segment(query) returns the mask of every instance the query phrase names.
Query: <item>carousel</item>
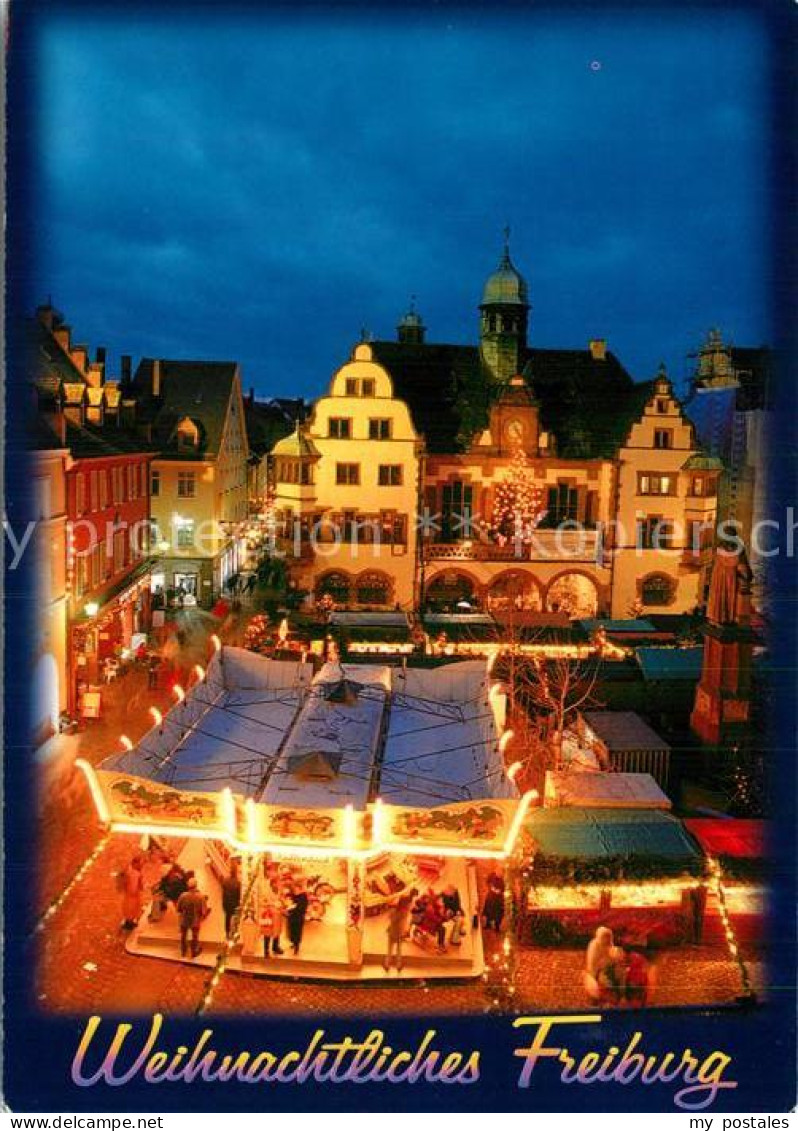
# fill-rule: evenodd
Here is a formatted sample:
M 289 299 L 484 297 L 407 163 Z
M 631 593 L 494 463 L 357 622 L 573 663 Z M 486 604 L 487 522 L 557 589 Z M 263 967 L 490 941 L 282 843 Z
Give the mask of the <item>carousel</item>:
M 183 871 L 192 871 L 210 909 L 202 928 L 203 962 L 224 950 L 226 968 L 264 974 L 347 980 L 383 977 L 389 925 L 398 900 L 407 899 L 408 919 L 399 968 L 405 977 L 478 977 L 484 970 L 477 871 L 479 860 L 500 865 L 511 857 L 533 794 L 520 795 L 503 764 L 506 697 L 483 661 L 468 661 L 433 670 L 327 663 L 315 676 L 309 662 L 270 659 L 216 642 L 215 654 L 189 690 L 175 689 L 177 704 L 163 716 L 153 707 L 153 725 L 136 745 L 129 743 L 95 767 L 81 760 L 99 818 L 109 833 L 138 834 L 166 847 Z M 266 956 L 257 935 L 268 904 L 297 888 L 307 894 L 307 908 L 299 951 Z M 127 943 L 132 952 L 181 960 L 176 909 L 167 905 L 158 915 L 146 911 Z M 441 900 L 451 909 L 444 924 L 432 933 L 415 910 L 415 900 Z M 240 880 L 240 904 L 232 919 L 223 912 L 222 883 L 234 867 Z

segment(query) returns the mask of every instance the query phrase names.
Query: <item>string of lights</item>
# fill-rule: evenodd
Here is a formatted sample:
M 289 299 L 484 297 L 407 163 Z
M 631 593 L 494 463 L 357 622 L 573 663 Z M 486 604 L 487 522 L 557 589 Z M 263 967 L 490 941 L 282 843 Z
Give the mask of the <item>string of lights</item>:
M 245 916 L 250 910 L 258 874 L 256 867 L 252 867 L 248 885 L 240 904 L 239 913 L 233 929 L 227 938 L 224 945 L 218 954 L 216 962 L 212 972 L 205 984 L 202 996 L 195 1011 L 197 1017 L 204 1015 L 211 1005 L 215 992 L 228 964 L 231 953 L 239 941 L 242 923 Z
M 89 855 L 58 896 L 52 900 L 34 927 L 33 934 L 40 933 L 64 903 L 77 885 L 84 877 L 100 856 L 109 842 L 111 835 L 110 831 L 106 831 Z
M 736 963 L 738 967 L 742 989 L 742 998 L 749 1001 L 755 1000 L 755 995 L 746 964 L 742 957 L 739 943 L 728 910 L 726 894 L 723 882 L 723 872 L 719 860 L 714 857 L 707 857 L 710 876 L 710 883 L 717 900 L 717 905 L 725 935 L 727 946 L 730 956 Z

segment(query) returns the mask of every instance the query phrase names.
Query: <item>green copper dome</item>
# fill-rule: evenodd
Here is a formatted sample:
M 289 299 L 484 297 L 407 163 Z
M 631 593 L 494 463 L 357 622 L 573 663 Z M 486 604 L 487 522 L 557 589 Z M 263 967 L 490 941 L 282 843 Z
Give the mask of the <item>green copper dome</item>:
M 509 253 L 509 229 L 505 233 L 505 243 L 503 255 L 498 267 L 487 279 L 484 289 L 482 301 L 482 306 L 498 304 L 528 307 L 528 290 L 526 281 L 513 265 Z

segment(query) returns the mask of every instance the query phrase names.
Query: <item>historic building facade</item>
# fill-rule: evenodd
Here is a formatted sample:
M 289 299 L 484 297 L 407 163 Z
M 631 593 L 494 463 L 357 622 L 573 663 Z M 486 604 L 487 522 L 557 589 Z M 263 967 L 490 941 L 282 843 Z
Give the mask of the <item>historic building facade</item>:
M 396 341 L 361 342 L 308 423 L 275 446 L 272 456 L 276 509 L 283 529 L 298 514 L 306 527 L 324 517 L 332 527 L 321 547 L 303 535 L 293 548 L 293 574 L 315 600 L 326 594 L 341 606 L 476 607 L 496 612 L 555 613 L 584 617 L 690 612 L 704 604 L 708 582 L 720 462 L 705 455 L 663 369 L 653 380 L 636 383 L 601 338 L 578 350 L 541 349 L 528 344 L 530 304 L 527 283 L 512 263 L 507 244 L 500 262 L 486 282 L 479 308 L 479 345 L 430 344 L 420 313 L 412 306 L 398 326 Z M 374 584 L 361 583 L 363 545 L 351 532 L 362 521 L 376 524 L 385 535 L 380 546 L 381 564 L 366 573 Z
M 125 394 L 120 382 L 107 379 L 104 350 L 92 362 L 85 347 L 73 344 L 71 329 L 51 306 L 40 308 L 31 326 L 31 374 L 38 400 L 35 471 L 39 510 L 44 518 L 45 537 L 40 540 L 39 579 L 49 597 L 41 606 L 53 661 L 45 660 L 50 672 L 40 669 L 42 680 L 51 687 L 57 671 L 59 707 L 74 712 L 80 709 L 82 690 L 101 681 L 104 664 L 134 646 L 137 634 L 147 631 L 150 621 L 150 463 L 153 453 L 135 426 L 134 404 Z
M 248 443 L 238 364 L 232 362 L 176 361 L 161 359 L 142 359 L 130 388 L 136 400 L 138 415 L 157 451 L 151 468 L 151 508 L 153 524 L 153 592 L 170 603 L 186 601 L 208 606 L 224 589 L 229 578 L 240 570 L 246 558 L 246 522 L 249 510 L 248 485 Z
M 294 583 L 317 601 L 328 595 L 336 604 L 362 608 L 413 607 L 417 602 L 417 517 L 421 444 L 406 404 L 394 396 L 393 383 L 386 369 L 375 362 L 371 345 L 362 342 L 354 348 L 351 360 L 333 375 L 328 394 L 317 401 L 307 421 L 274 446 L 271 457 L 273 500 L 281 551 L 287 554 Z

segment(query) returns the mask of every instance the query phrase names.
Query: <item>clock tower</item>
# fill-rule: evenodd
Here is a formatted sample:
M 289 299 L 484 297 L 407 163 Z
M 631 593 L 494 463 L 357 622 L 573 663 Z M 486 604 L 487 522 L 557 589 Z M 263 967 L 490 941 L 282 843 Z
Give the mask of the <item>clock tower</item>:
M 527 341 L 527 330 L 529 306 L 527 283 L 511 262 L 509 251 L 509 228 L 505 228 L 504 253 L 497 268 L 486 281 L 480 311 L 481 318 L 480 351 L 483 363 L 493 381 L 503 383 L 522 370 Z
M 510 379 L 502 389 L 491 410 L 489 429 L 490 443 L 497 455 L 510 456 L 520 448 L 529 456 L 539 455 L 540 443 L 540 434 L 537 402 L 524 377 L 517 375 Z

